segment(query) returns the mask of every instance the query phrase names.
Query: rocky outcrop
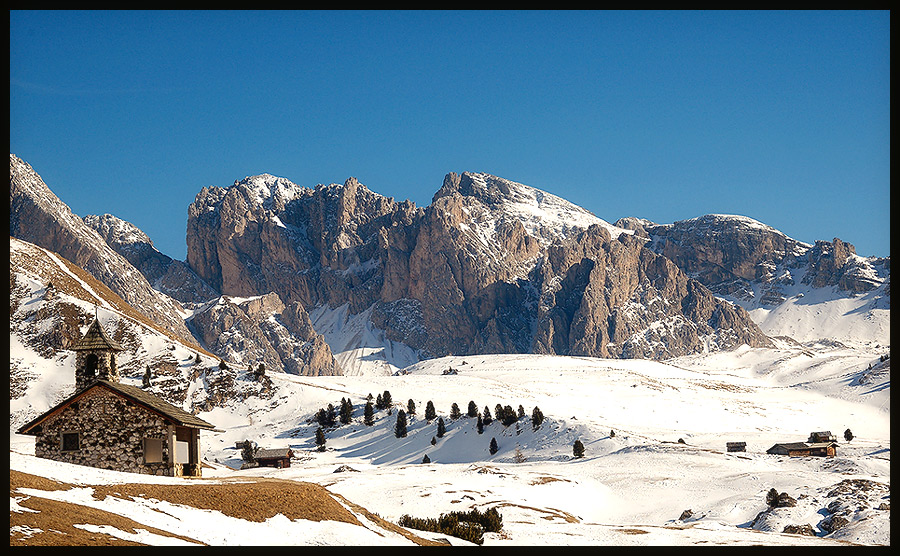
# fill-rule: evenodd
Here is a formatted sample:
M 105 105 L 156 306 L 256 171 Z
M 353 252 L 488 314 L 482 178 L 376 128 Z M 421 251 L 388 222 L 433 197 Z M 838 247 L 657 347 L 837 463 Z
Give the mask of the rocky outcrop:
M 858 257 L 852 245 L 835 238 L 833 242 L 817 241 L 813 246 L 792 239 L 775 229 L 749 218 L 739 216 L 714 214 L 663 225 L 636 218 L 621 219 L 616 224 L 633 230 L 635 234 L 648 239 L 647 247 L 671 260 L 690 276 L 701 282 L 716 294 L 771 307 L 784 301 L 784 288 L 800 282 L 818 288 L 836 286 L 841 290 L 853 294 L 869 291 L 881 285 L 878 267 L 889 273 L 889 259 Z M 760 291 L 760 299 L 754 299 L 755 290 Z
M 217 292 L 209 286 L 188 266 L 184 262 L 173 259 L 157 250 L 148 236 L 134 225 L 109 214 L 102 215 L 88 215 L 83 218 L 84 222 L 93 229 L 118 253 L 124 257 L 143 274 L 155 289 L 181 302 L 204 302 L 218 296 Z
M 377 195 L 352 178 L 341 184 L 303 188 L 271 175 L 249 177 L 226 189 L 204 187 L 189 209 L 187 260 L 200 277 L 229 296 L 258 296 L 274 291 L 287 307 L 294 303 L 304 308 L 348 305 L 354 315 L 370 310 L 372 322 L 390 339 L 415 348 L 423 357 L 476 353 L 548 353 L 624 357 L 662 357 L 739 345 L 769 345 L 743 310 L 716 299 L 709 290 L 680 271 L 676 265 L 644 248 L 632 231 L 613 226 L 565 200 L 527 186 L 485 174 L 450 174 L 424 210 Z
M 192 337 L 179 313 L 181 309 L 177 302 L 153 289 L 145 277 L 126 259 L 111 248 L 100 235 L 88 226 L 54 195 L 41 178 L 29 165 L 14 155 L 10 153 L 10 236 L 29 242 L 59 254 L 91 274 L 148 318 L 164 327 L 181 339 L 191 341 Z
M 340 369 L 323 337 L 314 331 L 308 315 L 299 302 L 292 302 L 286 306 L 275 292 L 266 295 L 243 299 L 224 296 L 207 304 L 190 319 L 190 324 L 207 349 L 229 361 L 256 369 L 261 363 L 267 371 L 284 372 L 306 376 L 341 375 Z

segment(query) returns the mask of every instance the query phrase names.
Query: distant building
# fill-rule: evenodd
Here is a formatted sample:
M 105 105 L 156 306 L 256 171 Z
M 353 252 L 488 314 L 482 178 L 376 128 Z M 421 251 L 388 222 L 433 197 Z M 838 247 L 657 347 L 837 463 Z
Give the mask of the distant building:
M 726 442 L 727 452 L 746 452 L 746 442 Z
M 792 443 L 781 443 L 773 445 L 767 452 L 768 454 L 781 455 L 785 455 L 793 457 L 815 456 L 820 457 L 832 457 L 836 456 L 836 451 L 837 443 L 833 442 L 811 443 L 796 442 Z
M 258 449 L 254 455 L 254 459 L 259 466 L 266 466 L 280 468 L 285 468 L 290 467 L 290 461 L 293 456 L 293 451 L 289 448 L 279 448 L 277 449 Z
M 820 431 L 818 432 L 811 432 L 807 442 L 813 443 L 836 442 L 836 437 L 829 431 Z
M 137 387 L 118 383 L 119 374 L 115 364 L 115 353 L 123 349 L 109 337 L 96 318 L 85 334 L 73 348 L 76 352 L 76 392 L 19 429 L 17 433 L 36 436 L 35 455 L 42 458 L 119 471 L 168 476 L 201 476 L 199 438 L 201 429 L 213 430 L 215 426 Z

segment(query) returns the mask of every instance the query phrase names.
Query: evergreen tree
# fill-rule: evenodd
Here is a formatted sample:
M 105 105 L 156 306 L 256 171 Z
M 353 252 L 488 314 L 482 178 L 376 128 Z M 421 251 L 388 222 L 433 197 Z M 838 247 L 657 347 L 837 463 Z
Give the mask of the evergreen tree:
M 372 401 L 367 401 L 367 402 L 364 408 L 364 424 L 371 427 L 374 423 L 374 409 Z
M 613 438 L 617 435 L 616 434 L 614 430 L 611 430 L 609 434 L 610 439 L 611 438 Z
M 226 364 L 224 360 L 220 360 L 219 364 L 218 366 L 220 370 L 226 370 L 228 369 L 228 365 Z
M 506 428 L 516 422 L 517 417 L 515 412 L 510 405 L 503 406 L 503 415 L 501 421 Z
M 467 412 L 467 416 L 470 417 L 476 417 L 476 416 L 478 412 L 477 406 L 474 401 L 470 401 L 468 405 Z
M 583 458 L 585 451 L 583 443 L 579 440 L 575 440 L 573 447 L 573 456 L 576 458 Z
M 341 402 L 340 411 L 340 422 L 343 424 L 349 424 L 352 419 L 352 413 L 353 409 L 352 404 L 349 399 L 342 398 Z
M 461 411 L 458 405 L 454 402 L 451 407 L 450 416 L 450 418 L 455 420 L 461 417 Z
M 396 438 L 405 438 L 407 435 L 407 419 L 406 414 L 404 410 L 400 409 L 398 413 L 394 430 Z
M 775 507 L 778 502 L 779 494 L 775 488 L 771 488 L 767 493 L 766 498 L 766 502 L 769 507 Z
M 436 411 L 433 403 L 430 399 L 426 405 L 425 415 L 425 419 L 429 421 L 433 420 L 436 416 Z
M 385 408 L 390 408 L 392 405 L 392 398 L 390 392 L 387 390 L 385 390 L 382 396 L 383 403 Z
M 523 406 L 521 404 L 518 407 L 517 416 L 518 420 L 524 418 L 526 414 Z
M 503 406 L 499 403 L 495 405 L 494 412 L 494 416 L 497 420 L 502 422 L 503 420 Z
M 149 365 L 147 365 L 145 372 L 143 376 L 142 384 L 143 388 L 149 388 L 151 385 L 151 370 Z
M 327 424 L 328 427 L 334 427 L 336 423 L 336 416 L 337 418 L 336 410 L 333 404 L 328 404 L 326 412 Z
M 195 365 L 199 365 L 201 362 L 201 358 L 199 353 L 197 353 L 196 356 L 194 363 Z
M 241 453 L 243 461 L 250 463 L 255 462 L 255 456 L 256 450 L 250 440 L 246 440 L 240 443 L 241 449 Z
M 491 441 L 490 442 L 489 451 L 491 455 L 492 455 L 496 454 L 499 449 L 496 439 L 492 437 Z
M 260 363 L 257 368 L 257 369 L 254 374 L 256 379 L 258 380 L 265 376 L 265 365 L 262 363 Z
M 383 400 L 382 394 L 378 394 L 378 395 L 375 402 L 375 407 L 380 410 L 385 408 L 386 407 Z
M 532 415 L 532 421 L 533 429 L 536 430 L 539 428 L 543 421 L 544 417 L 540 409 L 536 406 L 533 410 Z
M 483 422 L 485 426 L 487 426 L 491 424 L 493 420 L 491 413 L 488 407 L 486 405 L 484 409 Z
M 477 420 L 476 427 L 478 434 L 483 434 L 484 430 L 484 423 L 481 414 L 477 414 Z
M 844 431 L 844 437 L 847 442 L 851 441 L 854 437 L 854 436 L 849 428 Z
M 435 437 L 433 436 L 431 440 L 431 445 L 436 445 L 437 441 Z
M 444 435 L 446 430 L 445 428 L 445 424 L 443 419 L 442 417 L 438 419 L 437 430 L 437 437 L 441 439 Z
M 409 399 L 407 405 L 407 413 L 410 415 L 415 415 L 416 413 L 416 407 L 413 399 Z
M 326 438 L 325 437 L 324 431 L 322 427 L 318 427 L 315 434 L 315 442 L 317 446 L 317 450 L 321 452 L 325 451 Z
M 422 461 L 423 464 L 427 464 L 431 462 L 431 461 L 427 454 L 425 454 Z

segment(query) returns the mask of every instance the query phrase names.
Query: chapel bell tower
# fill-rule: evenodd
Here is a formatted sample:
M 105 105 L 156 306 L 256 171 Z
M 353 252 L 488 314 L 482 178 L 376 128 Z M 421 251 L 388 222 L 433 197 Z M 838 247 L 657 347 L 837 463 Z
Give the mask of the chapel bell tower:
M 96 317 L 84 335 L 71 349 L 76 352 L 75 375 L 76 390 L 80 390 L 92 384 L 97 380 L 105 380 L 113 382 L 119 382 L 119 373 L 116 363 L 115 353 L 124 350 L 119 344 L 110 338 L 100 323 Z

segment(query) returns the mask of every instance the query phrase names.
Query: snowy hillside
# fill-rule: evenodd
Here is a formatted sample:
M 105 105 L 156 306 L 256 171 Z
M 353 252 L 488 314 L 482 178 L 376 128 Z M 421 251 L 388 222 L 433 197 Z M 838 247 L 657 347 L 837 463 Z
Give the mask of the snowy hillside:
M 870 360 L 879 365 L 878 352 L 836 351 L 818 353 L 787 347 L 680 359 L 670 364 L 648 361 L 519 355 L 450 357 L 416 363 L 395 376 L 302 377 L 272 374 L 277 394 L 267 399 L 253 397 L 199 414 L 225 432 L 204 435 L 205 482 L 256 477 L 314 482 L 395 524 L 403 514 L 424 518 L 455 510 L 498 508 L 503 518 L 502 533 L 485 533 L 485 545 L 554 545 L 577 544 L 638 545 L 770 545 L 889 544 L 890 426 L 889 368 L 871 381 L 862 380 Z M 295 521 L 275 517 L 258 526 L 222 519 L 218 513 L 136 500 L 101 506 L 140 522 L 186 537 L 213 544 L 316 544 L 370 544 L 369 531 L 319 524 L 299 536 Z M 81 484 L 155 481 L 35 460 L 31 440 L 11 433 L 11 468 Z M 839 445 L 836 458 L 792 458 L 765 454 L 774 443 L 804 441 L 811 431 L 831 430 L 839 436 L 849 428 L 857 437 Z M 265 448 L 292 447 L 295 456 L 290 469 L 237 469 L 243 461 L 235 443 L 247 439 Z M 354 404 L 353 421 L 327 430 L 325 452 L 314 449 L 315 412 L 346 397 Z M 469 401 L 494 414 L 496 405 L 524 406 L 526 415 L 506 427 L 496 419 L 478 434 L 475 418 L 465 416 Z M 361 422 L 365 398 L 388 390 L 393 398 L 392 412 L 377 411 L 373 427 Z M 94 504 L 75 489 L 49 492 L 30 489 L 13 496 L 64 499 L 77 504 Z M 768 510 L 764 497 L 772 487 L 798 500 L 796 506 Z M 411 398 L 416 406 L 405 438 L 394 437 L 396 418 Z M 423 419 L 428 400 L 446 424 L 446 435 L 437 439 L 436 422 Z M 816 537 L 783 533 L 786 525 L 810 525 Z M 747 452 L 726 453 L 725 442 L 746 441 Z M 585 457 L 572 458 L 575 439 L 585 444 Z M 531 416 L 537 405 L 545 420 L 534 429 Z M 451 404 L 460 406 L 463 416 L 454 420 L 449 417 Z M 140 542 L 164 545 L 164 539 L 148 536 Z M 226 527 L 234 532 L 224 537 L 210 535 Z M 496 455 L 488 451 L 492 437 L 499 444 Z M 403 537 L 389 537 L 383 543 L 410 542 Z M 828 532 L 839 516 L 847 524 Z M 176 517 L 163 519 L 154 508 Z

